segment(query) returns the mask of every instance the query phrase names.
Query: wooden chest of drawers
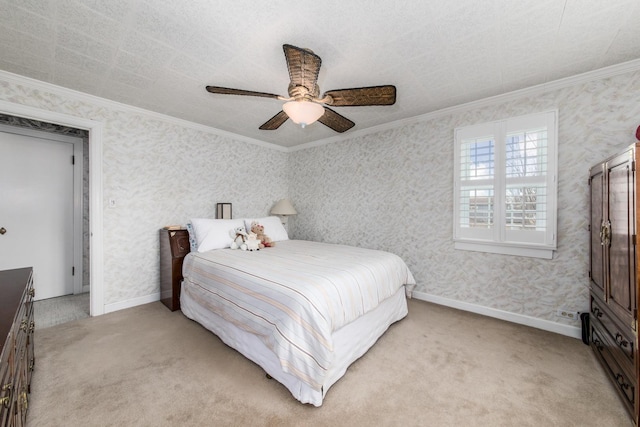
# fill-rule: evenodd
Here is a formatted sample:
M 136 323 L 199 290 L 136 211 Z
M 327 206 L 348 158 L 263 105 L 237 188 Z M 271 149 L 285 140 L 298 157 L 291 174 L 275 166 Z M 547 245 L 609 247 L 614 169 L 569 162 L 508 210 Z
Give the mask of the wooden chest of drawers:
M 640 362 L 638 358 L 638 299 L 640 295 L 640 252 L 638 248 L 637 228 L 640 223 L 640 179 L 636 165 L 640 163 L 640 143 L 636 144 L 592 167 L 590 171 L 590 270 L 590 343 L 598 359 L 630 414 L 633 421 L 637 426 L 640 415 L 640 397 L 638 391 L 640 380 Z
M 33 318 L 33 298 L 35 294 L 31 268 L 0 271 L 0 337 L 2 337 L 0 360 L 0 426 L 25 426 L 32 372 L 35 364 L 33 336 L 35 325 Z

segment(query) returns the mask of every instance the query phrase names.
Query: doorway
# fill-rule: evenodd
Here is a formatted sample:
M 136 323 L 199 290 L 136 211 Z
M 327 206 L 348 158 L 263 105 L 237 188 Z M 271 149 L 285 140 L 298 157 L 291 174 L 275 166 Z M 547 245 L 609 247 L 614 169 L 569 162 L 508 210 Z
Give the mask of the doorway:
M 0 269 L 6 269 L 33 266 L 39 322 L 37 327 L 45 327 L 66 321 L 89 316 L 90 310 L 89 232 L 88 131 L 0 114 L 0 191 L 4 205 L 1 210 L 0 221 L 6 226 L 0 244 Z
M 0 236 L 0 269 L 10 269 L 30 266 L 34 268 L 34 279 L 38 285 L 35 300 L 45 299 L 82 292 L 82 240 L 76 238 L 82 231 L 82 181 L 74 179 L 76 174 L 82 176 L 81 165 L 74 164 L 75 153 L 82 155 L 82 140 L 29 129 L 0 125 L 0 199 L 2 203 L 0 222 L 3 232 Z
M 104 294 L 103 203 L 102 172 L 103 130 L 104 126 L 102 122 L 6 101 L 0 99 L 0 118 L 5 117 L 21 120 L 32 121 L 55 127 L 67 127 L 88 132 L 88 149 L 84 151 L 90 156 L 87 160 L 89 175 L 89 191 L 87 195 L 89 199 L 87 206 L 89 213 L 86 220 L 91 225 L 88 229 L 90 246 L 90 251 L 86 251 L 90 267 L 85 270 L 89 274 L 90 294 L 90 316 L 97 316 L 105 313 Z

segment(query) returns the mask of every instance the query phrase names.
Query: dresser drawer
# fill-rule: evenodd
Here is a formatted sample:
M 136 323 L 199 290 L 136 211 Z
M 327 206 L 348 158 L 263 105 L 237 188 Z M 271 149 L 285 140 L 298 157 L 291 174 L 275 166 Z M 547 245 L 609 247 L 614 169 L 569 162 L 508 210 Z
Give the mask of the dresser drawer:
M 187 230 L 169 230 L 168 232 L 170 237 L 171 253 L 173 257 L 177 257 L 182 258 L 187 255 L 190 251 L 190 245 L 189 238 Z
M 612 379 L 613 383 L 617 386 L 617 389 L 623 398 L 623 401 L 632 414 L 635 401 L 635 397 L 637 384 L 633 376 L 631 376 L 623 369 L 620 366 L 610 352 L 605 339 L 602 332 L 592 324 L 591 329 L 591 345 L 598 356 L 607 373 Z
M 617 349 L 611 352 L 618 357 L 625 358 L 634 367 L 636 363 L 636 354 L 635 335 L 632 331 L 630 326 L 625 328 L 616 321 L 598 298 L 591 296 L 591 316 L 599 322 L 604 330 L 610 337 L 613 344 Z
M 7 407 L 13 400 L 13 375 L 9 368 L 9 363 L 8 359 L 4 359 L 0 361 L 0 407 Z M 0 425 L 6 425 L 1 423 L 0 423 Z
M 0 355 L 0 426 L 24 426 L 29 403 L 29 399 L 31 372 L 33 365 L 33 337 L 35 326 L 33 319 L 33 277 L 31 268 L 0 271 L 0 335 L 3 339 Z

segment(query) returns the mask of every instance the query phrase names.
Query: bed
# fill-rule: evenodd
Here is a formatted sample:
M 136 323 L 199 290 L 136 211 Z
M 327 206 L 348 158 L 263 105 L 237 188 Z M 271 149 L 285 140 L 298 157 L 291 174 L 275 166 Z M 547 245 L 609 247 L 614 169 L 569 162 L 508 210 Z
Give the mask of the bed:
M 224 342 L 263 368 L 266 373 L 284 385 L 299 402 L 320 406 L 329 388 L 344 375 L 349 365 L 364 354 L 391 325 L 407 315 L 407 301 L 415 282 L 406 264 L 396 255 L 387 252 L 348 246 L 289 239 L 276 216 L 258 219 L 275 242 L 275 246 L 256 251 L 233 250 L 228 248 L 222 230 L 228 236 L 235 220 L 208 220 L 208 231 L 199 219 L 192 219 L 196 237 L 192 245 L 194 249 L 184 259 L 180 303 L 183 314 L 213 332 Z M 205 244 L 212 234 L 219 240 L 215 245 Z

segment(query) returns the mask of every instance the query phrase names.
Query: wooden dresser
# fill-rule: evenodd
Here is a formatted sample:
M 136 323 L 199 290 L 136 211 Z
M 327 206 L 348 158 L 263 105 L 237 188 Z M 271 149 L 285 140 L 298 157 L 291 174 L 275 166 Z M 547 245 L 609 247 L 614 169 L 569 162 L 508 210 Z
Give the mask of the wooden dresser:
M 592 167 L 589 180 L 591 205 L 590 212 L 590 344 L 606 373 L 609 377 L 636 425 L 638 425 L 639 407 L 638 387 L 640 371 L 638 353 L 638 326 L 637 317 L 640 257 L 637 247 L 637 231 L 639 224 L 640 183 L 636 169 L 640 155 L 640 144 L 634 144 L 621 152 Z
M 159 231 L 160 237 L 160 284 L 161 300 L 170 310 L 175 311 L 180 309 L 180 295 L 181 283 L 183 279 L 182 272 L 182 267 L 184 258 L 190 251 L 190 246 L 188 233 L 187 229 L 171 230 L 164 228 Z
M 33 287 L 32 268 L 24 268 L 11 270 L 0 271 L 0 335 L 3 339 L 0 360 L 0 426 L 25 426 L 32 372 L 35 364 L 33 336 L 35 325 L 33 318 L 33 299 L 35 292 Z

